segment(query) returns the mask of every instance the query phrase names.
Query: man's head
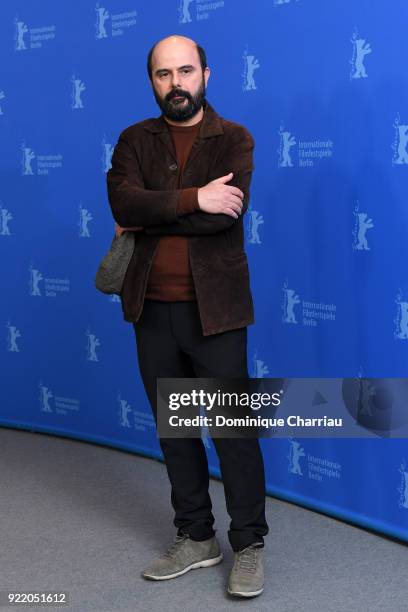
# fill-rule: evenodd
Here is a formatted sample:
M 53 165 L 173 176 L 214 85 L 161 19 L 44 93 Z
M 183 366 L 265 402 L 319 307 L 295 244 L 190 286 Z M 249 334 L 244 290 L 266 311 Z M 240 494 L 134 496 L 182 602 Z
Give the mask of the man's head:
M 155 98 L 164 115 L 172 121 L 187 121 L 199 112 L 205 99 L 205 93 L 210 71 L 206 64 L 206 58 L 204 50 L 193 40 L 182 36 L 174 35 L 161 40 L 153 46 L 148 55 L 147 66 L 149 77 L 151 81 Z

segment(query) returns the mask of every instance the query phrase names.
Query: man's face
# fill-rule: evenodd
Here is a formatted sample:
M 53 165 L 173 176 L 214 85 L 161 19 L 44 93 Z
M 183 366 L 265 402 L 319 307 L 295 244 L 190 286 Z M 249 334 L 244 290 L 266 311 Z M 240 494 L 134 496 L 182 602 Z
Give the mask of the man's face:
M 157 103 L 165 116 L 174 121 L 185 121 L 193 117 L 202 107 L 205 97 L 206 86 L 209 75 L 208 67 L 203 73 L 196 47 L 192 42 L 181 39 L 172 38 L 159 43 L 154 52 L 152 59 L 152 80 L 153 92 Z

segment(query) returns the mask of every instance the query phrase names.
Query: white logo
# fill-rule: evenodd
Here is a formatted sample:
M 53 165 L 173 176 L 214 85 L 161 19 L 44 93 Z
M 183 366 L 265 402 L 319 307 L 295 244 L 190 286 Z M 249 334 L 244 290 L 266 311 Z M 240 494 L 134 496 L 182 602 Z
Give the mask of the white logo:
M 130 404 L 126 400 L 122 398 L 120 393 L 118 394 L 119 414 L 119 423 L 121 427 L 131 428 L 132 426 L 129 416 L 132 412 L 134 429 L 142 431 L 147 431 L 147 429 L 155 430 L 156 427 L 153 415 L 151 412 L 147 414 L 139 410 L 133 410 Z
M 290 448 L 289 450 L 289 454 L 287 457 L 289 461 L 288 471 L 293 474 L 303 475 L 300 462 L 301 457 L 305 457 L 305 453 L 304 449 L 299 442 L 293 439 L 289 439 Z
M 3 100 L 5 98 L 5 94 L 3 90 L 1 90 L 0 93 L 0 100 Z M 0 115 L 3 115 L 4 114 L 2 109 L 0 105 Z
M 223 8 L 225 3 L 224 0 L 208 1 L 210 0 L 196 0 L 195 14 L 197 21 L 209 19 L 210 15 L 210 11 L 214 11 L 218 9 Z M 192 10 L 190 6 L 194 0 L 179 0 L 179 6 L 178 10 L 179 14 L 179 24 L 191 23 L 193 19 L 192 14 Z
M 108 10 L 97 3 L 95 7 L 96 15 L 96 21 L 95 28 L 96 32 L 95 36 L 97 40 L 106 39 L 111 35 L 112 37 L 121 36 L 125 33 L 125 29 L 135 26 L 137 22 L 137 11 L 135 10 L 114 14 L 110 14 Z M 110 29 L 108 30 L 106 22 L 110 17 Z
M 22 162 L 22 174 L 25 175 L 34 175 L 31 164 L 32 160 L 36 157 L 33 151 L 30 147 L 26 147 L 24 142 L 22 148 L 23 155 Z
M 109 300 L 112 302 L 119 303 L 121 303 L 120 296 L 116 294 L 111 294 L 113 295 L 109 296 Z
M 188 23 L 192 21 L 189 8 L 191 3 L 194 1 L 192 0 L 180 0 L 179 12 L 180 14 L 179 22 L 182 23 Z
M 84 209 L 80 203 L 79 208 L 79 237 L 90 237 L 90 235 L 87 223 L 93 219 L 93 218 L 91 213 L 85 208 Z
M 291 473 L 301 476 L 305 475 L 310 479 L 316 481 L 321 482 L 325 479 L 340 479 L 341 475 L 342 465 L 337 461 L 326 458 L 327 457 L 316 456 L 309 453 L 306 455 L 304 448 L 300 443 L 293 438 L 289 438 L 290 449 L 287 457 L 289 461 L 288 470 Z M 302 470 L 301 458 L 306 457 L 307 464 L 306 466 L 307 472 L 304 474 Z
M 395 326 L 395 331 L 394 335 L 396 339 L 404 340 L 408 339 L 408 302 L 402 300 L 402 293 L 400 290 L 395 301 L 397 305 L 397 314 L 394 320 Z
M 354 211 L 355 219 L 355 226 L 353 232 L 354 241 L 353 242 L 353 250 L 370 250 L 367 240 L 366 235 L 367 230 L 373 228 L 374 226 L 372 219 L 368 217 L 367 213 L 359 211 L 359 204 L 358 201 Z
M 99 361 L 98 357 L 96 353 L 96 349 L 99 345 L 100 347 L 100 342 L 98 338 L 93 334 L 91 334 L 89 330 L 86 331 L 87 339 L 87 360 L 96 362 Z
M 19 330 L 9 322 L 7 323 L 8 333 L 7 350 L 11 352 L 20 352 L 20 350 L 16 342 L 17 338 L 21 337 L 21 334 Z
M 288 4 L 290 3 L 290 0 L 274 0 L 274 6 L 278 6 Z M 300 0 L 293 0 L 297 2 Z
M 8 226 L 8 222 L 13 218 L 13 215 L 7 209 L 2 207 L 0 203 L 0 235 L 4 236 L 9 235 L 10 235 L 10 231 Z
M 255 378 L 262 378 L 268 375 L 269 371 L 268 367 L 263 360 L 259 359 L 258 358 L 257 351 L 254 352 L 253 362 L 252 377 Z
M 299 297 L 294 290 L 288 287 L 287 283 L 284 283 L 283 289 L 284 297 L 282 308 L 283 310 L 283 322 L 288 323 L 292 323 L 297 324 L 298 322 L 295 316 L 294 307 L 301 302 Z
M 69 279 L 51 278 L 44 278 L 39 270 L 30 265 L 29 270 L 30 274 L 29 287 L 31 296 L 42 296 L 39 285 L 40 281 L 44 280 L 45 286 L 45 293 L 46 297 L 56 297 L 58 293 L 62 293 L 69 292 L 70 288 L 70 283 Z
M 290 153 L 290 149 L 296 144 L 296 140 L 289 131 L 285 130 L 282 122 L 279 130 L 280 142 L 280 146 L 278 150 L 279 157 L 278 166 L 281 167 L 293 167 L 293 164 Z
M 27 48 L 24 40 L 24 36 L 28 31 L 28 27 L 23 21 L 19 21 L 16 17 L 15 22 L 16 31 L 15 29 L 15 50 L 19 51 Z
M 96 29 L 96 38 L 98 39 L 107 38 L 107 35 L 105 27 L 105 23 L 109 17 L 109 12 L 104 8 L 99 6 L 97 3 L 95 9 L 97 14 Z
M 285 280 L 283 287 L 283 298 L 282 309 L 283 313 L 282 322 L 290 324 L 298 324 L 295 311 L 295 306 L 302 303 L 301 310 L 302 319 L 301 323 L 305 326 L 316 327 L 319 321 L 335 321 L 337 305 L 320 302 L 315 302 L 303 300 L 296 293 L 294 289 L 289 288 L 288 282 Z
M 399 488 L 397 489 L 400 494 L 399 507 L 403 508 L 408 509 L 408 467 L 404 459 L 398 471 L 401 473 L 401 483 Z
M 52 412 L 52 410 L 50 406 L 49 401 L 53 396 L 52 392 L 45 386 L 40 383 L 39 386 L 40 391 L 40 395 L 41 411 L 48 412 Z
M 68 415 L 68 413 L 72 419 L 72 412 L 78 412 L 80 409 L 80 403 L 78 399 L 69 397 L 55 395 L 44 385 L 40 381 L 39 385 L 40 393 L 40 399 L 41 411 L 50 413 L 54 412 L 61 415 Z M 49 399 L 54 398 L 53 407 L 51 407 Z
M 33 176 L 34 174 L 43 175 L 48 175 L 51 170 L 62 167 L 63 156 L 61 154 L 43 155 L 35 155 L 34 151 L 23 142 L 21 149 L 22 151 L 22 176 Z M 32 161 L 36 158 L 37 160 L 37 171 L 35 172 L 32 166 Z
M 44 279 L 40 271 L 30 266 L 29 271 L 30 269 L 30 283 L 29 281 L 30 289 L 30 295 L 35 296 L 40 296 L 42 295 L 39 287 L 39 282 Z
M 80 109 L 84 108 L 83 103 L 81 97 L 82 92 L 85 91 L 86 87 L 84 83 L 79 79 L 77 79 L 74 74 L 71 79 L 72 83 L 72 106 L 71 104 L 72 109 Z
M 394 142 L 392 146 L 394 153 L 393 160 L 393 164 L 408 164 L 408 153 L 407 149 L 408 141 L 408 124 L 400 124 L 400 115 L 398 114 L 394 122 L 395 137 Z
M 257 89 L 254 78 L 254 71 L 260 67 L 259 59 L 256 59 L 254 55 L 249 55 L 246 49 L 243 55 L 244 64 L 243 81 L 243 91 L 249 91 Z
M 248 222 L 247 226 L 248 236 L 248 244 L 261 244 L 261 242 L 258 229 L 260 225 L 264 224 L 263 216 L 258 213 L 258 211 L 254 210 L 250 204 L 247 210 Z
M 15 43 L 14 47 L 16 51 L 20 51 L 29 49 L 41 48 L 44 42 L 55 39 L 56 31 L 55 25 L 30 28 L 23 21 L 16 17 L 14 21 L 15 27 L 15 33 L 14 37 Z M 27 47 L 25 39 L 25 34 L 29 33 L 30 40 Z
M 129 423 L 128 415 L 132 410 L 131 406 L 130 405 L 126 400 L 122 399 L 120 393 L 118 396 L 119 408 L 119 412 L 120 424 L 122 427 L 126 427 L 130 428 L 131 426 L 130 421 Z
M 353 51 L 352 58 L 350 61 L 351 66 L 350 79 L 354 79 L 367 78 L 367 74 L 366 69 L 364 64 L 364 60 L 366 55 L 371 53 L 372 51 L 370 44 L 366 43 L 366 39 L 359 38 L 357 31 L 356 29 L 352 36 L 351 42 L 353 46 Z
M 107 173 L 112 166 L 111 164 L 111 160 L 114 148 L 112 144 L 105 141 L 105 137 L 102 142 L 102 172 Z

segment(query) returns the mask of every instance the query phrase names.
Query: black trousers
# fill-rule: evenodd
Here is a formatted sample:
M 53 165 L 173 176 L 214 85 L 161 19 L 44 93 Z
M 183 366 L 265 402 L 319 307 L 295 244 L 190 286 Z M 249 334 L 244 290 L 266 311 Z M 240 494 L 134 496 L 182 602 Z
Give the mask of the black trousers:
M 157 423 L 156 377 L 203 377 L 247 378 L 247 327 L 203 337 L 196 301 L 164 302 L 146 299 L 140 320 L 134 324 L 140 373 Z M 218 455 L 225 494 L 227 510 L 231 520 L 228 536 L 233 550 L 238 551 L 255 542 L 263 543 L 263 538 L 269 531 L 265 516 L 265 477 L 262 453 L 257 438 L 212 438 Z M 159 438 L 171 486 L 171 502 L 175 512 L 174 524 L 178 529 L 178 533 L 188 533 L 193 540 L 204 540 L 214 536 L 212 506 L 209 494 L 209 475 L 207 458 L 204 445 L 200 438 Z

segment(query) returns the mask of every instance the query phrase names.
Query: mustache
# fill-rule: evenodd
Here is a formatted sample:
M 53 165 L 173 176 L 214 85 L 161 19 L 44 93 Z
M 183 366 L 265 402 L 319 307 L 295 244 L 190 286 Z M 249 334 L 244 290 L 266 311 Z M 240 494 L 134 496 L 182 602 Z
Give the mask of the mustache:
M 190 100 L 192 99 L 191 95 L 186 91 L 178 89 L 175 89 L 167 95 L 165 99 L 168 101 L 172 100 L 174 97 L 181 96 L 185 97 Z

